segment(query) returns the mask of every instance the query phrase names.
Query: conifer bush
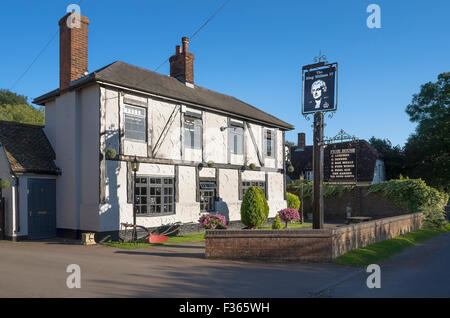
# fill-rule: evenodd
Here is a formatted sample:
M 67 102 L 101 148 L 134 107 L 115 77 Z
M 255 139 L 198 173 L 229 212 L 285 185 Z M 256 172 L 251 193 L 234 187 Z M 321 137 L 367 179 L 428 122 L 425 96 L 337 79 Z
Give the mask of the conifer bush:
M 265 224 L 267 220 L 269 212 L 269 207 L 263 191 L 259 188 L 254 186 L 250 186 L 245 193 L 241 207 L 241 222 L 245 225 L 250 229 L 256 228 Z
M 274 221 L 272 225 L 272 229 L 274 229 L 279 230 L 283 228 L 283 226 L 281 222 L 281 220 L 278 214 L 277 214 Z
M 288 208 L 299 210 L 300 208 L 301 203 L 299 198 L 297 195 L 290 193 L 286 193 L 287 205 Z

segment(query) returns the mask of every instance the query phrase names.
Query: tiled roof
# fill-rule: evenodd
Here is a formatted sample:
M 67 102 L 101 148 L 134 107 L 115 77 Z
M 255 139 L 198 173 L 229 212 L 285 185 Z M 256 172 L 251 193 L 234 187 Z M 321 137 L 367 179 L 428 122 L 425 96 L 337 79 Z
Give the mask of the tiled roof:
M 249 118 L 276 127 L 286 130 L 293 130 L 293 126 L 267 113 L 232 96 L 226 95 L 195 85 L 195 88 L 188 87 L 177 79 L 129 64 L 123 62 L 117 61 L 98 70 L 72 83 L 70 87 L 74 88 L 78 86 L 91 81 L 95 81 L 117 85 L 164 97 L 186 102 L 224 112 L 231 113 L 244 118 Z M 44 105 L 46 101 L 60 94 L 59 88 L 42 96 L 35 99 L 33 103 Z
M 5 152 L 13 172 L 20 173 L 56 174 L 59 174 L 59 170 L 55 164 L 55 153 L 43 130 L 43 126 L 31 125 L 5 121 L 0 121 L 0 142 Z

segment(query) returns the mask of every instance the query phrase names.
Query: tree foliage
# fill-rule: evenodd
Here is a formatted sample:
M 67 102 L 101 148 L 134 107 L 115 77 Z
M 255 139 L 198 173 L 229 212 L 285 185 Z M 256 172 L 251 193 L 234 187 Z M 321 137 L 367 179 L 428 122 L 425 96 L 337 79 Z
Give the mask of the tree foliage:
M 393 146 L 389 139 L 380 139 L 373 136 L 369 141 L 370 145 L 376 149 L 383 157 L 384 163 L 385 164 L 386 178 L 387 180 L 399 178 L 400 174 L 404 174 L 405 164 L 405 157 L 403 149 L 399 146 L 401 145 Z
M 407 176 L 414 178 L 420 178 L 425 179 L 426 183 L 443 191 L 450 192 L 450 76 L 450 72 L 438 74 L 438 80 L 434 83 L 430 82 L 422 85 L 419 93 L 414 95 L 411 103 L 406 107 L 406 112 L 410 117 L 410 121 L 418 123 L 415 133 L 409 137 L 405 146 L 406 166 Z
M 17 122 L 21 123 L 41 125 L 45 123 L 43 107 L 37 109 L 30 105 L 27 101 L 27 97 L 15 93 L 5 89 L 0 89 L 0 120 Z

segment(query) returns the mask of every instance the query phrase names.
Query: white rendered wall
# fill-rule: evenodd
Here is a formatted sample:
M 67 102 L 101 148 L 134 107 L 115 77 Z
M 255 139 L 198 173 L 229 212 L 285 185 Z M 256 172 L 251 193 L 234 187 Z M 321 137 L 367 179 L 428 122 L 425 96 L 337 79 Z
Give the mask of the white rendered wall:
M 6 154 L 2 146 L 0 144 L 0 179 L 9 181 L 11 187 L 2 190 L 2 195 L 5 199 L 5 236 L 16 236 L 16 233 L 14 232 L 15 226 L 15 210 L 16 206 L 13 194 L 14 186 L 14 181 L 11 175 L 11 170 L 10 165 L 7 159 Z
M 98 229 L 98 219 L 99 175 L 98 171 L 99 163 L 99 85 L 92 85 L 80 91 L 70 91 L 58 97 L 52 102 L 47 103 L 45 108 L 46 116 L 46 123 L 44 130 L 56 154 L 55 164 L 61 169 L 61 174 L 56 180 L 56 202 L 57 228 L 68 229 L 82 229 L 94 231 Z

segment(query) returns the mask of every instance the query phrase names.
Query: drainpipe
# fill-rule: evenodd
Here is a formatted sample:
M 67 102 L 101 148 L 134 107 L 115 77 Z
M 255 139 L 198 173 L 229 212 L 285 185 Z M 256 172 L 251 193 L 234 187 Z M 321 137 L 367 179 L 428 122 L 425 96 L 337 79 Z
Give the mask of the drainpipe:
M 13 171 L 12 174 L 15 180 L 15 198 L 17 202 L 15 211 L 16 217 L 15 215 L 16 221 L 16 228 L 15 233 L 19 233 L 20 231 L 20 206 L 19 187 L 19 179 L 15 173 Z

